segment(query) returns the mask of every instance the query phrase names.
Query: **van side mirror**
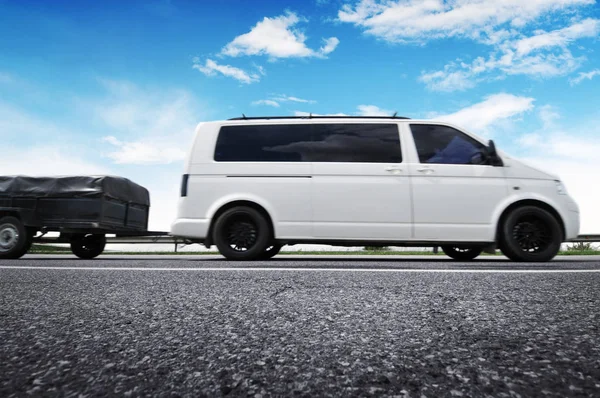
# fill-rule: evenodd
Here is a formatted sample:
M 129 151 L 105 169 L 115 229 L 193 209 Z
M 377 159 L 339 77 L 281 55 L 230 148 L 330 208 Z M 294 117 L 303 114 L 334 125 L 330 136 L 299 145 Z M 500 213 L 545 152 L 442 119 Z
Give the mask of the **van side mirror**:
M 487 149 L 491 165 L 499 167 L 503 166 L 503 163 L 497 152 L 495 144 L 493 140 L 489 140 L 488 147 Z

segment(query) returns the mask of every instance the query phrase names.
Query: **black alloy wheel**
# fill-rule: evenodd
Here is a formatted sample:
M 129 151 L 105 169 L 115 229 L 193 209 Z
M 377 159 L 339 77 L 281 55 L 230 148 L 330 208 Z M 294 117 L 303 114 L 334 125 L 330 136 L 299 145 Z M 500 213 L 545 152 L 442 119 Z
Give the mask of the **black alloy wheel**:
M 502 242 L 501 247 L 504 254 L 511 259 L 515 261 L 523 261 L 542 262 L 549 261 L 559 252 L 563 237 L 562 229 L 558 221 L 552 214 L 545 210 L 534 206 L 525 206 L 513 210 L 506 218 L 502 227 Z
M 253 208 L 244 206 L 240 206 L 227 210 L 219 216 L 214 225 L 214 241 L 220 252 L 223 256 L 230 260 L 243 261 L 248 261 L 260 259 L 268 247 L 271 239 L 271 234 L 269 224 L 266 219 L 260 212 Z

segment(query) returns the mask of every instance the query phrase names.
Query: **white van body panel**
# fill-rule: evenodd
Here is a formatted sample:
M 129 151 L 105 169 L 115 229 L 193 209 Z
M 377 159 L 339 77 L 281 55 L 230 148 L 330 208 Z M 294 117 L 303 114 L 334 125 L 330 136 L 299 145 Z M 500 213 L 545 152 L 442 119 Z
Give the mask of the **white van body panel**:
M 557 192 L 557 177 L 527 165 L 501 152 L 504 167 L 481 165 L 420 164 L 409 124 L 439 124 L 452 127 L 485 144 L 484 140 L 452 124 L 430 121 L 388 119 L 376 120 L 368 119 L 283 119 L 239 120 L 200 123 L 197 127 L 193 144 L 186 160 L 185 173 L 189 175 L 186 196 L 180 198 L 177 218 L 170 229 L 172 235 L 200 241 L 206 240 L 215 215 L 226 205 L 242 201 L 253 203 L 263 208 L 273 223 L 274 238 L 286 242 L 317 242 L 371 241 L 403 244 L 451 242 L 495 243 L 498 223 L 504 211 L 513 204 L 525 200 L 535 200 L 553 208 L 560 217 L 565 229 L 565 239 L 575 238 L 579 232 L 579 209 L 571 197 Z M 275 162 L 218 162 L 213 159 L 220 127 L 237 125 L 308 124 L 313 123 L 393 123 L 398 125 L 403 162 L 395 163 Z
M 313 223 L 314 237 L 332 239 L 361 239 L 366 238 L 379 240 L 412 239 L 412 228 L 411 199 L 408 175 L 401 163 L 314 163 L 312 183 Z
M 420 124 L 449 126 L 466 134 L 478 141 L 484 143 L 481 139 L 448 123 L 407 121 L 404 130 L 406 137 L 408 157 L 408 168 L 413 194 L 413 214 L 414 232 L 413 239 L 422 241 L 491 242 L 495 240 L 495 227 L 492 215 L 508 195 L 504 168 L 487 165 L 431 164 L 421 164 L 414 143 L 410 125 Z

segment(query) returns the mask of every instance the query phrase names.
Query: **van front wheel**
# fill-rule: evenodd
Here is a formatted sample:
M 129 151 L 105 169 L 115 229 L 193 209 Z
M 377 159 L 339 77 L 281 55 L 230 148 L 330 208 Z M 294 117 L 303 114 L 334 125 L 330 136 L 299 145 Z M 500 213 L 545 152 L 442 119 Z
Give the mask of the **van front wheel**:
M 271 239 L 271 234 L 269 224 L 265 217 L 258 211 L 250 207 L 240 206 L 228 210 L 219 216 L 214 225 L 214 241 L 220 252 L 223 256 L 230 260 L 239 261 L 250 261 L 260 259 L 268 247 Z
M 542 262 L 549 261 L 559 252 L 562 241 L 562 230 L 560 225 L 556 218 L 546 210 L 533 206 L 524 206 L 513 210 L 506 218 L 502 226 L 502 239 L 501 250 L 507 257 L 514 261 L 521 261 Z

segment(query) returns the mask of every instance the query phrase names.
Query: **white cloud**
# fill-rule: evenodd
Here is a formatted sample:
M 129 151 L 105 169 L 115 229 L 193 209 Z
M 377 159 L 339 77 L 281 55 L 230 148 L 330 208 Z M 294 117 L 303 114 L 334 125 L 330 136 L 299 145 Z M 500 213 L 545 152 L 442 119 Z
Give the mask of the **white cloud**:
M 471 88 L 475 86 L 475 79 L 472 78 L 477 74 L 470 69 L 464 70 L 453 70 L 456 64 L 452 63 L 445 66 L 444 71 L 436 71 L 422 74 L 419 78 L 420 81 L 426 84 L 427 88 L 433 91 L 451 92 L 454 91 L 463 91 Z
M 337 47 L 340 41 L 336 37 L 332 37 L 327 39 L 322 39 L 326 42 L 325 43 L 319 50 L 319 54 L 327 55 L 328 54 L 334 51 Z
M 334 37 L 325 39 L 325 44 L 317 51 L 311 49 L 306 46 L 305 42 L 307 38 L 304 33 L 294 27 L 299 23 L 307 21 L 294 13 L 289 12 L 284 15 L 272 18 L 266 17 L 255 25 L 250 31 L 237 37 L 222 49 L 221 54 L 235 57 L 245 55 L 267 55 L 272 58 L 311 57 L 323 57 L 335 50 L 340 41 Z
M 208 76 L 214 76 L 219 73 L 225 76 L 233 78 L 245 84 L 249 84 L 260 81 L 260 75 L 255 73 L 248 73 L 242 69 L 227 65 L 222 65 L 208 58 L 203 66 L 198 59 L 195 59 L 192 68 L 197 70 Z M 259 73 L 264 74 L 264 69 L 259 69 Z
M 292 96 L 282 95 L 276 95 L 272 97 L 272 98 L 277 101 L 282 102 L 293 102 L 304 103 L 308 103 L 312 104 L 317 102 L 313 100 L 308 100 Z
M 485 132 L 492 126 L 500 121 L 510 119 L 529 111 L 533 109 L 534 98 L 517 96 L 510 94 L 500 93 L 489 96 L 483 101 L 462 109 L 454 113 L 438 116 L 435 119 L 455 124 L 464 127 L 477 134 Z
M 422 72 L 419 80 L 426 84 L 427 88 L 434 91 L 444 91 L 448 92 L 472 88 L 478 83 L 484 80 L 491 80 L 508 75 L 525 75 L 538 78 L 547 78 L 565 75 L 574 71 L 582 64 L 584 58 L 575 58 L 566 46 L 573 40 L 599 33 L 600 21 L 588 19 L 580 23 L 548 33 L 544 32 L 538 32 L 533 36 L 516 40 L 507 40 L 499 44 L 495 44 L 495 49 L 488 58 L 478 57 L 470 63 L 458 61 L 448 63 L 443 70 L 426 72 Z
M 263 105 L 275 107 L 280 107 L 280 103 L 285 102 L 291 102 L 313 104 L 317 102 L 313 100 L 308 100 L 296 97 L 283 94 L 275 94 L 266 99 L 254 101 L 250 104 L 255 105 Z
M 503 64 L 499 64 L 498 69 L 509 75 L 527 75 L 533 77 L 547 78 L 569 74 L 579 68 L 584 59 L 582 58 L 575 58 L 568 49 L 563 49 L 556 53 L 539 54 L 532 56 L 527 56 L 522 58 L 516 57 L 512 58 L 513 53 L 506 53 L 505 58 L 509 60 Z
M 391 116 L 395 113 L 392 111 L 380 108 L 374 105 L 357 105 L 357 110 L 354 114 L 354 116 Z M 308 115 L 317 116 L 352 116 L 351 114 L 343 113 L 332 113 L 326 114 L 312 113 L 301 111 L 295 111 L 294 114 L 296 116 L 310 116 Z
M 456 61 L 448 63 L 442 70 L 423 71 L 419 79 L 431 90 L 447 92 L 472 88 L 481 81 L 492 80 L 510 75 L 522 75 L 545 78 L 567 75 L 577 69 L 585 59 L 572 54 L 568 47 L 576 40 L 598 36 L 600 29 L 600 20 L 591 18 L 578 21 L 577 12 L 582 7 L 594 4 L 596 0 L 507 0 L 499 1 L 477 0 L 455 0 L 451 1 L 437 0 L 362 0 L 356 3 L 345 4 L 337 14 L 340 21 L 355 24 L 367 33 L 389 42 L 422 44 L 432 40 L 456 37 L 469 39 L 493 47 L 488 57 L 477 57 L 473 62 Z M 550 31 L 532 29 L 537 25 L 548 25 L 550 20 L 555 27 L 557 19 L 565 20 L 564 14 L 571 15 L 570 25 Z
M 162 139 L 159 143 L 155 138 L 148 138 L 143 141 L 127 142 L 122 142 L 111 136 L 102 138 L 106 142 L 118 148 L 117 150 L 109 153 L 107 156 L 113 160 L 115 164 L 135 164 L 139 165 L 156 164 L 167 164 L 184 160 L 187 153 L 186 148 L 180 147 L 174 147 L 171 140 Z
M 539 117 L 542 122 L 543 128 L 547 129 L 551 128 L 555 126 L 556 122 L 560 117 L 560 115 L 557 111 L 556 108 L 550 105 L 544 105 L 539 108 L 538 113 Z
M 589 18 L 568 27 L 549 32 L 539 31 L 533 36 L 521 39 L 515 42 L 514 46 L 518 55 L 522 56 L 530 53 L 535 50 L 559 46 L 566 46 L 572 41 L 580 38 L 597 36 L 600 26 L 600 21 Z
M 109 81 L 101 81 L 108 90 L 107 96 L 101 100 L 92 102 L 90 106 L 95 118 L 101 122 L 107 132 L 102 141 L 111 146 L 105 156 L 118 164 L 166 164 L 180 161 L 184 159 L 196 125 L 201 117 L 195 109 L 199 106 L 191 94 L 182 90 L 161 90 L 141 89 L 127 82 Z
M 358 111 L 358 115 L 363 116 L 391 116 L 395 113 L 393 111 L 385 110 L 387 109 L 382 109 L 374 105 L 360 105 L 357 107 Z
M 524 147 L 530 147 L 534 146 L 539 145 L 542 140 L 542 137 L 537 133 L 532 133 L 530 134 L 526 134 L 520 137 L 518 140 L 519 145 L 523 146 Z
M 105 175 L 115 174 L 110 167 L 90 161 L 86 155 L 88 150 L 80 145 L 69 145 L 53 143 L 51 144 L 42 144 L 25 147 L 6 145 L 0 146 L 0 167 L 3 175 L 55 176 L 66 175 Z
M 258 100 L 252 102 L 252 105 L 263 105 L 275 107 L 280 107 L 279 103 L 273 100 Z
M 362 0 L 357 3 L 344 5 L 338 13 L 338 19 L 343 22 L 351 23 L 363 29 L 366 33 L 391 42 L 422 42 L 433 39 L 453 37 L 467 37 L 482 40 L 506 24 L 512 28 L 520 28 L 548 13 L 593 4 L 595 0 L 531 0 L 527 1 L 517 0 L 490 1 L 486 0 L 456 0 L 452 1 L 436 0 L 388 0 L 384 1 L 370 0 Z
M 579 84 L 584 80 L 588 79 L 589 80 L 593 79 L 595 76 L 599 76 L 600 74 L 600 69 L 596 69 L 589 72 L 580 72 L 576 78 L 570 79 L 570 84 L 573 86 Z
M 38 140 L 43 140 L 47 142 L 57 138 L 63 138 L 68 139 L 68 137 L 76 134 L 68 130 L 61 128 L 45 120 L 36 117 L 25 110 L 16 107 L 10 104 L 0 101 L 0 129 L 3 141 L 13 142 L 26 139 L 33 142 L 41 142 Z
M 255 67 L 262 76 L 266 76 L 266 71 L 264 67 L 259 65 L 254 64 Z

